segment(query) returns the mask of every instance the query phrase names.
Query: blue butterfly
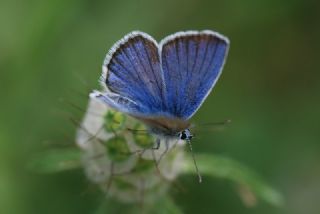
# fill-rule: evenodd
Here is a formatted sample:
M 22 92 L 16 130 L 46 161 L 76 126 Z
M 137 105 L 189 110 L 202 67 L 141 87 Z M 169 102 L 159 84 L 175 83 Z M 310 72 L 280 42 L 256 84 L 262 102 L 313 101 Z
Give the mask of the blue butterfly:
M 145 123 L 153 134 L 166 138 L 175 138 L 190 141 L 192 136 L 189 130 L 190 123 L 189 120 L 199 108 L 211 91 L 218 79 L 221 73 L 225 62 L 229 47 L 229 39 L 220 34 L 209 30 L 204 31 L 193 31 L 179 32 L 168 36 L 158 43 L 149 35 L 145 33 L 137 31 L 133 31 L 117 42 L 113 46 L 107 54 L 103 64 L 103 72 L 101 78 L 101 84 L 105 90 L 102 92 L 95 92 L 90 95 L 99 99 L 111 107 L 119 111 L 127 114 Z

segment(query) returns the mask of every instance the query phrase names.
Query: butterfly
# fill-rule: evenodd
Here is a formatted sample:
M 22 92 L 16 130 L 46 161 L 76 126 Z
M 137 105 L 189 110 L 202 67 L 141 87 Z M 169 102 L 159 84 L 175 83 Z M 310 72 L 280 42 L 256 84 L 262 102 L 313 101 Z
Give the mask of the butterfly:
M 180 139 L 189 142 L 190 148 L 192 150 L 190 142 L 193 136 L 189 130 L 190 124 L 189 120 L 195 114 L 211 91 L 218 79 L 221 73 L 227 57 L 229 46 L 229 39 L 222 35 L 216 32 L 208 30 L 202 31 L 190 31 L 180 32 L 167 36 L 158 43 L 154 38 L 144 32 L 136 31 L 131 32 L 115 43 L 107 54 L 103 63 L 100 82 L 105 91 L 101 92 L 97 91 L 91 93 L 91 97 L 97 98 L 112 108 L 129 115 L 145 123 L 149 128 L 150 132 L 157 136 L 157 144 L 160 145 L 160 138 L 171 139 Z

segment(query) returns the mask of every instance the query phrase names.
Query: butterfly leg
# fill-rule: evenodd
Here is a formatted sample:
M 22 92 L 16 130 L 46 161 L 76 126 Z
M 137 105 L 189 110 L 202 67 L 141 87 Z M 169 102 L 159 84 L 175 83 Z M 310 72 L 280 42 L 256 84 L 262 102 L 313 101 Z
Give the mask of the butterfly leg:
M 160 157 L 158 161 L 158 165 L 159 164 L 161 160 L 168 151 L 169 149 L 169 143 L 167 139 L 165 141 L 165 148 L 164 152 L 160 155 Z
M 151 148 L 154 150 L 158 150 L 160 147 L 160 140 L 158 137 L 156 140 L 156 147 Z

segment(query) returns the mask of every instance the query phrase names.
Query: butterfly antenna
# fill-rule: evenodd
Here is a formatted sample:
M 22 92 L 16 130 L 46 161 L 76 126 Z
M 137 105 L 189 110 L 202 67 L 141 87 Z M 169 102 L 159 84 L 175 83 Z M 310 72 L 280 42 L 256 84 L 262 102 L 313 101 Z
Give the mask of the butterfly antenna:
M 199 182 L 200 184 L 202 181 L 202 177 L 199 171 L 196 161 L 195 156 L 193 152 L 192 145 L 190 140 L 186 140 L 186 141 L 189 146 L 190 151 L 192 156 L 196 171 L 198 176 Z
M 232 121 L 230 119 L 226 119 L 226 120 L 219 122 L 213 122 L 203 123 L 195 124 L 191 124 L 191 128 L 195 128 L 196 126 L 207 127 L 223 127 L 231 123 Z
M 231 119 L 226 119 L 226 120 L 219 122 L 215 122 L 203 123 L 199 125 L 206 126 L 219 126 L 219 125 L 223 126 L 228 124 L 231 123 Z

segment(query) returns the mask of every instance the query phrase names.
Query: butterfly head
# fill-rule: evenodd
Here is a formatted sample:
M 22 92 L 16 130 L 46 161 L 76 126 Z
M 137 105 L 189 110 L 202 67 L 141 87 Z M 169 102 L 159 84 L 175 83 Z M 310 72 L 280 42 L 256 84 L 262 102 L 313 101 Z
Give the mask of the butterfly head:
M 193 136 L 189 129 L 186 129 L 180 132 L 179 133 L 179 138 L 182 140 L 190 141 L 193 137 Z

